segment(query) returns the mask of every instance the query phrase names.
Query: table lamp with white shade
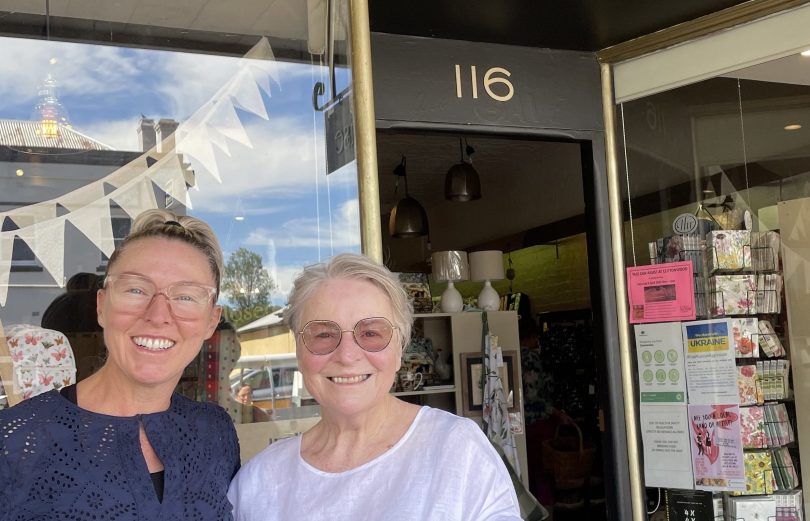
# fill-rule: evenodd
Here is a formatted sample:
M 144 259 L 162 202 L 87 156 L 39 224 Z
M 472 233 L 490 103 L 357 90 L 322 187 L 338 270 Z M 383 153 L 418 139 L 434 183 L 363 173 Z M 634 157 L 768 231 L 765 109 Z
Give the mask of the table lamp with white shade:
M 469 253 L 469 257 L 471 272 L 471 280 L 479 282 L 486 282 L 478 297 L 478 307 L 483 310 L 488 311 L 495 311 L 499 309 L 500 305 L 500 298 L 497 292 L 491 285 L 491 280 L 500 280 L 504 278 L 503 257 L 502 251 L 496 250 L 489 250 Z
M 448 286 L 441 296 L 441 307 L 442 311 L 447 313 L 454 312 L 460 312 L 463 308 L 463 300 L 461 294 L 454 286 L 454 282 L 469 280 L 469 271 L 468 256 L 466 252 L 462 251 L 443 251 L 433 253 L 431 258 L 433 279 L 437 282 L 447 282 Z

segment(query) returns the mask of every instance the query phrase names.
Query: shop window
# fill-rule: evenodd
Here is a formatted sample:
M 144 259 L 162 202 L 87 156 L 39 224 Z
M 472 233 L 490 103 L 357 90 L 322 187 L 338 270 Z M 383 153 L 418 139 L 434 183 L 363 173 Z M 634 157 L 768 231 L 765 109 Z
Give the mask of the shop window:
M 717 505 L 724 505 L 726 518 L 803 518 L 800 483 L 807 466 L 799 463 L 799 453 L 810 441 L 809 395 L 800 383 L 809 377 L 803 364 L 808 305 L 805 274 L 808 268 L 810 192 L 810 86 L 796 74 L 808 65 L 797 55 L 620 104 L 619 110 L 623 157 L 622 169 L 625 203 L 629 311 L 635 339 L 646 485 L 660 489 L 662 510 L 672 513 L 688 502 L 701 508 L 708 520 L 721 514 Z
M 360 252 L 359 200 L 354 153 L 343 153 L 338 164 L 327 158 L 330 147 L 326 111 L 353 102 L 348 94 L 352 82 L 346 27 L 336 31 L 339 42 L 328 49 L 307 36 L 306 24 L 293 30 L 296 20 L 279 21 L 268 5 L 268 15 L 245 28 L 236 25 L 218 33 L 167 27 L 129 24 L 112 25 L 122 33 L 84 31 L 83 41 L 45 40 L 32 33 L 30 20 L 41 13 L 18 11 L 2 18 L 3 32 L 27 37 L 0 37 L 0 50 L 17 58 L 0 84 L 6 101 L 0 113 L 0 198 L 13 202 L 0 206 L 4 238 L 12 237 L 14 217 L 24 216 L 22 230 L 37 241 L 14 239 L 10 277 L 0 314 L 2 324 L 36 323 L 56 299 L 66 300 L 76 292 L 93 297 L 108 262 L 107 247 L 120 245 L 139 211 L 162 207 L 206 220 L 218 235 L 227 265 L 219 302 L 227 318 L 183 375 L 178 391 L 195 399 L 219 402 L 237 422 L 248 421 L 236 401 L 230 374 L 242 356 L 294 356 L 294 344 L 278 313 L 285 305 L 293 278 L 305 267 L 341 252 Z M 83 316 L 91 317 L 83 331 L 66 332 L 84 376 L 98 368 L 103 348 L 100 334 L 92 328 L 95 317 L 94 298 L 83 298 Z M 292 389 L 294 369 L 254 375 L 256 388 Z M 275 324 L 244 337 L 235 331 L 258 322 Z M 64 30 L 71 18 L 49 19 L 51 31 Z M 336 3 L 338 26 L 347 20 L 348 4 Z M 115 42 L 138 41 L 137 47 Z M 254 271 L 239 271 L 250 263 Z

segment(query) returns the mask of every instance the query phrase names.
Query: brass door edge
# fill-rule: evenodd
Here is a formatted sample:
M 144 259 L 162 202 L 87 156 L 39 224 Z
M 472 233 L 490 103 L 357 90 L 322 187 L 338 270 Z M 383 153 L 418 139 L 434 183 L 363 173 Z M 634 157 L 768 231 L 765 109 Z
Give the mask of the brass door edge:
M 746 23 L 776 13 L 807 4 L 810 0 L 752 0 L 748 2 L 730 7 L 726 9 L 652 33 L 600 50 L 595 54 L 600 63 L 615 63 L 635 58 L 725 29 Z

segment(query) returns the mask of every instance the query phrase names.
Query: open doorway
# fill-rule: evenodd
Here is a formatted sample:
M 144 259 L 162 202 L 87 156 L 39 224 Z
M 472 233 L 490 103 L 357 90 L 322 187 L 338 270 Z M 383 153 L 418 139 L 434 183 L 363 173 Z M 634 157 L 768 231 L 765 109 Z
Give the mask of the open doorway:
M 377 131 L 377 143 L 384 260 L 394 272 L 431 273 L 430 258 L 433 252 L 452 250 L 466 251 L 501 250 L 512 277 L 491 283 L 501 296 L 521 294 L 518 320 L 524 412 L 523 425 L 528 461 L 529 488 L 543 504 L 554 509 L 556 519 L 604 518 L 606 510 L 602 469 L 604 433 L 601 400 L 607 389 L 601 383 L 605 356 L 601 334 L 600 286 L 595 257 L 593 215 L 592 151 L 589 142 L 520 136 L 400 129 Z M 428 232 L 420 237 L 396 238 L 389 233 L 390 212 L 406 194 L 405 179 L 393 172 L 400 164 L 406 167 L 407 193 L 425 209 Z M 481 198 L 463 203 L 445 198 L 445 176 L 449 169 L 463 160 L 472 163 L 480 179 Z M 568 443 L 578 451 L 581 432 L 584 455 L 577 469 L 560 468 L 562 458 L 553 467 L 552 452 L 564 452 Z M 473 305 L 482 283 L 464 282 L 455 284 L 468 305 Z M 430 280 L 430 289 L 435 301 L 447 285 Z

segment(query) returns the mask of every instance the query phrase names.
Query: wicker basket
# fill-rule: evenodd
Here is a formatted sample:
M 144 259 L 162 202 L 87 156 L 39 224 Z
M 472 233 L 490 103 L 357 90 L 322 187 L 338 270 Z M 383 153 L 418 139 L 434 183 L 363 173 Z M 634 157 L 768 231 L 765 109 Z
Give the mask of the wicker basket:
M 559 488 L 570 488 L 583 486 L 592 469 L 596 448 L 592 443 L 584 441 L 581 430 L 573 420 L 567 423 L 573 426 L 576 431 L 577 437 L 560 435 L 560 425 L 555 429 L 555 437 L 542 443 L 543 471 L 554 477 L 555 485 Z

